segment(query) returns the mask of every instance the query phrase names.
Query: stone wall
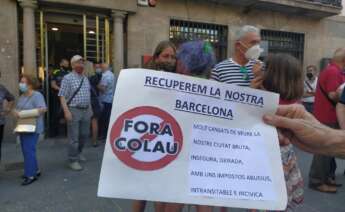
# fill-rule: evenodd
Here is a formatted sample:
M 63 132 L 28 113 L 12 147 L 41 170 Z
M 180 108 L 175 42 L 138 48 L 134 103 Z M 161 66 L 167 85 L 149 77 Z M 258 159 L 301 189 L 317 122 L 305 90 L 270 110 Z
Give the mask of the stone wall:
M 139 7 L 137 13 L 128 15 L 128 62 L 130 67 L 136 67 L 141 65 L 141 56 L 145 54 L 152 54 L 156 45 L 159 41 L 169 39 L 169 20 L 173 18 L 177 19 L 219 24 L 228 25 L 229 31 L 228 55 L 231 56 L 233 40 L 232 39 L 235 32 L 241 25 L 249 24 L 264 29 L 304 33 L 305 37 L 304 66 L 311 64 L 319 65 L 321 58 L 330 57 L 335 49 L 344 44 L 345 34 L 341 31 L 345 31 L 345 22 L 342 17 L 323 19 L 316 19 L 262 10 L 255 10 L 245 11 L 244 8 L 228 5 L 209 3 L 205 1 L 195 1 L 169 0 L 163 2 L 159 2 L 156 8 L 144 7 Z
M 0 83 L 6 87 L 10 92 L 17 96 L 18 96 L 18 35 L 17 6 L 16 1 L 10 0 L 2 0 L 0 10 L 0 61 Z M 8 118 L 6 127 L 4 140 L 13 140 L 13 130 L 14 122 L 12 118 Z
M 115 9 L 119 10 L 135 12 L 137 9 L 137 0 L 40 0 L 40 2 L 49 3 L 64 4 L 68 4 L 78 6 L 94 7 L 98 8 Z

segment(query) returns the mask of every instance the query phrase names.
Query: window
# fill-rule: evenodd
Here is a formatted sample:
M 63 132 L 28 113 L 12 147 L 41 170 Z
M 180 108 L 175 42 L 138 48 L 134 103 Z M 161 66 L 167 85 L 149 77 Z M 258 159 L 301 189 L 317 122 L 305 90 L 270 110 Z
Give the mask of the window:
M 227 58 L 228 29 L 227 26 L 204 23 L 175 20 L 170 20 L 170 40 L 177 46 L 184 42 L 188 41 L 197 40 L 202 40 L 209 41 L 213 45 L 216 55 L 217 61 L 221 61 Z
M 304 48 L 304 34 L 300 33 L 285 32 L 281 31 L 261 30 L 261 32 L 262 40 L 268 42 L 268 52 L 271 53 L 286 53 L 290 54 L 294 56 L 302 62 L 303 62 Z

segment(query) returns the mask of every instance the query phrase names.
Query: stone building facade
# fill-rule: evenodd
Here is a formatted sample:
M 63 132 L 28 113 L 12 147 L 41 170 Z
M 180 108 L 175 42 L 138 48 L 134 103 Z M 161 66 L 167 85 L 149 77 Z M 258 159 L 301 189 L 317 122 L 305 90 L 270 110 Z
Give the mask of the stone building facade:
M 139 0 L 1 0 L 0 15 L 0 81 L 14 93 L 18 93 L 18 76 L 22 72 L 34 74 L 45 80 L 49 65 L 57 65 L 59 59 L 73 53 L 80 53 L 89 59 L 106 61 L 112 64 L 116 72 L 127 67 L 141 67 L 143 62 L 143 56 L 152 54 L 155 47 L 160 41 L 170 39 L 178 44 L 186 40 L 195 39 L 207 39 L 216 46 L 218 61 L 232 56 L 234 32 L 243 25 L 250 24 L 262 29 L 264 44 L 269 52 L 288 52 L 302 60 L 304 66 L 311 64 L 320 65 L 323 58 L 330 58 L 336 48 L 344 46 L 345 42 L 345 17 L 340 15 L 342 11 L 341 1 L 333 0 L 326 1 L 312 0 L 244 0 L 160 0 L 155 7 L 144 6 L 137 3 L 146 1 Z M 60 51 L 55 50 L 64 45 L 70 45 Z M 66 42 L 73 37 L 73 42 Z

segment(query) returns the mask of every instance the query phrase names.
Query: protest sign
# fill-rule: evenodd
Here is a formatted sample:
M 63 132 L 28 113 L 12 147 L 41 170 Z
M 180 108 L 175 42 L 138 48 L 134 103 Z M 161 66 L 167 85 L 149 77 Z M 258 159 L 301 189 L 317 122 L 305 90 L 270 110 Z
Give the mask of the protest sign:
M 263 114 L 275 112 L 279 101 L 278 95 L 273 93 L 170 73 L 140 69 L 121 70 L 117 85 L 102 166 L 98 191 L 98 195 L 104 197 L 146 200 L 154 201 L 245 208 L 276 210 L 284 210 L 287 203 L 287 196 L 277 134 L 276 129 L 263 123 L 262 118 Z

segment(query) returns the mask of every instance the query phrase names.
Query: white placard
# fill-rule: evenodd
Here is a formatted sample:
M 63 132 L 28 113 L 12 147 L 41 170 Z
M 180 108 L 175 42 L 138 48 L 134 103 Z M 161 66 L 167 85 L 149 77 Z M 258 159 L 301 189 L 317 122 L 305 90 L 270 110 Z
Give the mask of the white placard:
M 279 96 L 273 93 L 175 74 L 142 69 L 128 69 L 121 71 L 117 84 L 107 140 L 102 166 L 98 191 L 98 196 L 105 197 L 206 205 L 273 210 L 285 210 L 287 202 L 286 186 L 283 173 L 277 134 L 276 129 L 261 122 L 263 114 L 275 112 L 278 104 Z

